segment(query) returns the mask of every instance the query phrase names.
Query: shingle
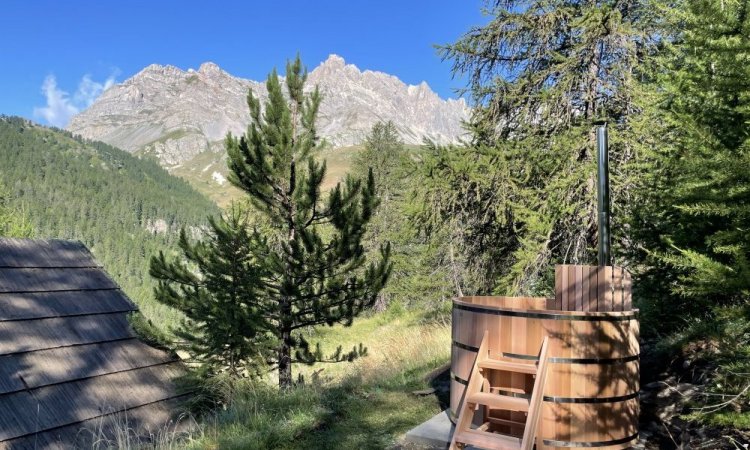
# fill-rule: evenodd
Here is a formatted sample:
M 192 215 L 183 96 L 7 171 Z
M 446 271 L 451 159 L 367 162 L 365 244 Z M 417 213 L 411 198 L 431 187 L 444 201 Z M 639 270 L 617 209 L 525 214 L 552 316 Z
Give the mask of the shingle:
M 133 337 L 127 318 L 124 314 L 103 314 L 62 318 L 56 318 L 22 321 L 0 322 L 0 355 L 74 345 L 122 339 Z
M 61 450 L 99 448 L 138 448 L 156 440 L 161 436 L 172 435 L 185 431 L 194 423 L 192 417 L 175 418 L 175 411 L 179 411 L 182 397 L 176 397 L 167 400 L 134 408 L 130 410 L 58 428 L 21 438 L 0 442 L 0 450 Z M 122 437 L 127 433 L 127 437 Z
M 46 318 L 112 312 L 135 311 L 137 307 L 119 290 L 101 290 L 99 291 L 31 292 L 27 293 L 6 293 L 0 294 L 0 321 Z
M 134 338 L 133 339 L 43 350 L 13 355 L 0 356 L 0 394 L 40 387 L 53 384 L 165 363 L 174 360 L 168 353 L 150 346 Z
M 55 268 L 51 269 L 7 268 L 0 268 L 0 293 L 19 292 L 40 292 L 86 290 L 117 289 L 118 287 L 106 274 L 103 270 L 94 268 Z
M 95 267 L 99 266 L 84 245 L 76 241 L 19 239 L 11 238 L 1 238 L 0 243 L 0 267 L 36 267 L 41 268 L 64 267 Z
M 178 365 L 173 363 L 111 374 L 4 395 L 0 399 L 0 442 L 44 430 L 68 425 L 171 398 L 177 395 L 172 381 L 181 371 Z

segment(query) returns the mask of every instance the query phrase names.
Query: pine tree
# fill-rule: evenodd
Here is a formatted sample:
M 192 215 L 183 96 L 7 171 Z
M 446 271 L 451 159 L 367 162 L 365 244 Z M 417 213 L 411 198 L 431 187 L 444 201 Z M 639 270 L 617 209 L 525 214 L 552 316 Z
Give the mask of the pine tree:
M 298 57 L 286 65 L 285 93 L 275 69 L 266 82 L 268 98 L 262 111 L 260 100 L 251 91 L 248 96 L 251 122 L 245 135 L 239 138 L 228 136 L 226 142 L 231 183 L 246 192 L 254 208 L 266 220 L 265 237 L 252 252 L 264 274 L 261 294 L 265 306 L 263 316 L 277 341 L 276 349 L 280 388 L 292 386 L 292 362 L 311 363 L 323 357 L 319 349 L 313 352 L 299 331 L 314 325 L 350 324 L 357 315 L 372 305 L 388 278 L 391 268 L 388 246 L 383 247 L 381 261 L 367 265 L 362 240 L 377 204 L 374 175 L 370 172 L 365 182 L 349 177 L 324 197 L 321 188 L 327 166 L 314 160 L 313 153 L 319 147 L 315 124 L 321 99 L 318 88 L 307 94 L 303 91 L 307 73 Z M 353 359 L 361 351 L 356 349 L 343 357 L 339 349 L 332 359 Z
M 257 235 L 249 231 L 247 213 L 235 205 L 224 217 L 210 218 L 207 235 L 199 242 L 191 243 L 183 228 L 179 241 L 182 257 L 169 261 L 162 251 L 151 259 L 150 275 L 159 281 L 154 293 L 157 300 L 184 313 L 186 318 L 175 332 L 176 336 L 184 340 L 183 348 L 206 369 L 216 372 L 225 371 L 236 377 L 257 375 L 265 368 L 268 357 L 268 350 L 271 346 L 262 312 L 264 307 L 261 292 L 262 271 L 255 262 L 253 248 L 261 241 Z
M 419 217 L 427 229 L 447 223 L 470 263 L 471 285 L 475 291 L 497 290 L 506 293 L 543 293 L 550 284 L 550 262 L 594 263 L 596 244 L 594 122 L 602 120 L 609 122 L 614 216 L 616 221 L 632 183 L 619 175 L 635 155 L 633 143 L 639 141 L 638 131 L 631 127 L 630 118 L 637 113 L 638 78 L 645 58 L 652 53 L 660 34 L 658 12 L 652 1 L 640 0 L 613 1 L 523 0 L 499 0 L 488 2 L 489 24 L 472 29 L 456 43 L 439 48 L 444 58 L 452 61 L 454 73 L 469 76 L 468 91 L 475 107 L 469 125 L 472 145 L 456 149 L 431 148 L 422 165 L 427 178 L 418 201 L 426 206 Z M 621 243 L 623 227 L 613 221 L 614 240 Z

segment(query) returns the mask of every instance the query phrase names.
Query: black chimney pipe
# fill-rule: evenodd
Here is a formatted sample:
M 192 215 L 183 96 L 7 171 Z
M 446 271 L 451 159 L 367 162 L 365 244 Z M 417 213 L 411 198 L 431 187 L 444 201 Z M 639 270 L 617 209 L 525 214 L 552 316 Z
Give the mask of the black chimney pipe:
M 599 266 L 604 266 L 611 265 L 610 215 L 610 198 L 608 158 L 608 140 L 607 127 L 606 123 L 597 124 L 596 134 L 597 142 L 597 157 L 598 175 L 597 198 L 598 220 L 598 260 Z

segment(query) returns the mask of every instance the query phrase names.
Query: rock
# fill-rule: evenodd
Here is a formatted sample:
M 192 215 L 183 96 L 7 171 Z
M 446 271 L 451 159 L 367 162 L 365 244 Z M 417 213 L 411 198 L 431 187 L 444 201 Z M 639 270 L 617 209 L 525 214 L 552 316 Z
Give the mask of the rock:
M 246 98 L 249 88 L 263 101 L 267 96 L 265 84 L 232 76 L 213 63 L 207 61 L 197 70 L 184 71 L 174 66 L 150 65 L 129 79 L 108 89 L 88 108 L 74 117 L 67 129 L 86 138 L 100 140 L 128 151 L 153 155 L 167 168 L 178 166 L 205 150 L 223 152 L 223 140 L 228 132 L 239 134 L 244 132 L 250 119 Z M 424 83 L 411 87 L 393 76 L 383 73 L 359 69 L 336 55 L 332 55 L 310 73 L 307 84 L 310 89 L 317 84 L 323 96 L 318 125 L 318 134 L 336 147 L 359 144 L 377 121 L 393 120 L 407 144 L 421 144 L 424 136 L 440 144 L 454 143 L 466 133 L 460 123 L 469 117 L 469 109 L 464 100 L 442 99 Z
M 699 392 L 699 386 L 688 383 L 680 383 L 670 386 L 665 384 L 663 389 L 657 394 L 657 398 L 662 399 L 680 399 L 684 403 L 688 401 Z

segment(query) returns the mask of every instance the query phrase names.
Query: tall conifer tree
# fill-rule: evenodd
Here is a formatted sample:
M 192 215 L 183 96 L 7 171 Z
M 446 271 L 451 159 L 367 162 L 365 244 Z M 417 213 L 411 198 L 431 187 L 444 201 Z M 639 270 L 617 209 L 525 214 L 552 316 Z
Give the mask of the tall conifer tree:
M 263 317 L 277 341 L 276 349 L 280 388 L 288 388 L 292 383 L 292 361 L 310 362 L 323 358 L 319 351 L 311 351 L 299 330 L 316 325 L 351 324 L 354 317 L 372 305 L 388 278 L 391 268 L 388 246 L 382 248 L 382 258 L 376 263 L 366 264 L 362 239 L 377 203 L 374 178 L 371 171 L 366 181 L 350 178 L 339 184 L 326 196 L 320 191 L 326 172 L 326 165 L 315 160 L 312 153 L 319 147 L 316 122 L 321 96 L 317 87 L 309 94 L 303 92 L 307 74 L 298 57 L 287 65 L 284 90 L 275 69 L 266 82 L 268 98 L 262 109 L 260 100 L 251 91 L 248 96 L 251 121 L 246 134 L 239 138 L 228 136 L 226 142 L 231 183 L 246 192 L 253 206 L 266 221 L 264 237 L 253 251 L 258 265 L 264 272 L 262 296 L 264 304 Z M 351 359 L 360 352 L 355 349 L 348 355 L 335 354 L 333 359 Z
M 662 58 L 665 69 L 659 81 L 663 137 L 648 155 L 652 161 L 640 178 L 640 198 L 633 222 L 642 257 L 648 257 L 649 267 L 641 281 L 646 287 L 644 297 L 651 308 L 661 312 L 657 316 L 662 320 L 671 318 L 676 301 L 686 314 L 704 315 L 715 306 L 750 300 L 750 127 L 750 1 L 687 0 L 673 13 L 678 32 Z
M 595 170 L 593 124 L 600 120 L 609 121 L 615 239 L 622 238 L 618 212 L 631 185 L 618 174 L 635 153 L 631 143 L 637 141 L 629 120 L 639 107 L 636 102 L 640 66 L 659 36 L 658 12 L 648 0 L 607 0 L 585 1 L 551 0 L 488 0 L 489 24 L 473 28 L 457 42 L 440 48 L 444 58 L 452 61 L 455 73 L 469 76 L 468 90 L 475 107 L 470 122 L 471 146 L 457 149 L 433 148 L 423 166 L 428 178 L 421 191 L 422 203 L 428 206 L 420 215 L 427 227 L 446 222 L 455 224 L 453 236 L 471 260 L 472 288 L 479 291 L 500 290 L 506 293 L 539 292 L 549 285 L 550 262 L 593 263 L 596 257 Z

